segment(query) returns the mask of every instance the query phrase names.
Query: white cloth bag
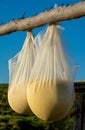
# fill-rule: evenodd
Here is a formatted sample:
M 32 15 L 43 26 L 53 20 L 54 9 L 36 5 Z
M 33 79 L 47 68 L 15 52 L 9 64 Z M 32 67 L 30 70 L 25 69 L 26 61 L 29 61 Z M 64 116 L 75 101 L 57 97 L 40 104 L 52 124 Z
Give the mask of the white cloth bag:
M 8 91 L 8 101 L 11 108 L 18 113 L 24 114 L 25 113 L 30 113 L 31 111 L 29 107 L 29 103 L 28 105 L 26 95 L 27 82 L 28 84 L 30 74 L 34 63 L 37 50 L 37 46 L 36 46 L 32 32 L 27 32 L 26 40 L 25 38 L 24 44 L 21 51 L 15 56 L 11 59 L 9 61 L 9 75 L 10 81 Z
M 47 29 L 42 41 L 38 54 L 31 73 L 27 88 L 27 100 L 31 109 L 37 117 L 38 117 L 43 120 L 49 121 L 60 120 L 64 118 L 69 112 L 72 106 L 74 99 L 74 83 L 73 72 L 75 73 L 76 66 L 73 62 L 71 67 L 71 64 L 69 67 L 69 64 L 66 58 L 66 57 L 61 41 L 60 35 L 58 29 L 57 27 L 56 29 L 56 25 L 50 25 Z M 72 69 L 75 68 L 74 70 Z

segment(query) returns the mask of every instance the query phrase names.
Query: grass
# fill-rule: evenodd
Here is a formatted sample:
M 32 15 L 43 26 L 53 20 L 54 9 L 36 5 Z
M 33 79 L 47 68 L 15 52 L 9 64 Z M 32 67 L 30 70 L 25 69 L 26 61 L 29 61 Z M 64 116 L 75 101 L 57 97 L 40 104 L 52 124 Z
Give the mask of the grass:
M 8 84 L 0 84 L 0 130 L 26 130 L 24 129 L 29 130 L 72 130 L 73 128 L 73 117 L 70 117 L 70 114 L 64 119 L 63 120 L 51 123 L 46 122 L 39 119 L 34 115 L 22 115 L 18 114 L 11 109 L 9 105 L 7 100 L 7 96 Z

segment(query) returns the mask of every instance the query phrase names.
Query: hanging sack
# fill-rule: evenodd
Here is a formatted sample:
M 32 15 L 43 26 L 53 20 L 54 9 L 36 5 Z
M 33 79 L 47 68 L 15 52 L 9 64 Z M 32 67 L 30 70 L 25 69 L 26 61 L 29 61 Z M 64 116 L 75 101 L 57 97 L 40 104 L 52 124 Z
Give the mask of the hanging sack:
M 22 49 L 16 56 L 9 60 L 9 74 L 10 82 L 8 90 L 8 100 L 9 104 L 13 110 L 17 112 L 18 113 L 22 113 L 20 114 L 26 113 L 30 113 L 31 111 L 27 102 L 26 96 L 26 92 L 27 82 L 28 84 L 30 74 L 35 60 L 36 52 L 36 48 L 37 50 L 34 39 L 32 32 L 27 32 L 27 35 Z
M 50 121 L 59 120 L 64 118 L 69 112 L 72 106 L 74 99 L 74 75 L 76 70 L 76 66 L 74 62 L 71 63 L 71 60 L 68 64 L 67 58 L 68 56 L 64 51 L 64 49 L 61 40 L 60 34 L 58 28 L 56 28 L 56 25 L 50 25 L 47 29 L 42 41 L 38 54 L 36 58 L 30 77 L 27 87 L 27 100 L 31 109 L 37 117 L 38 117 L 43 120 Z M 70 66 L 69 64 L 70 62 Z

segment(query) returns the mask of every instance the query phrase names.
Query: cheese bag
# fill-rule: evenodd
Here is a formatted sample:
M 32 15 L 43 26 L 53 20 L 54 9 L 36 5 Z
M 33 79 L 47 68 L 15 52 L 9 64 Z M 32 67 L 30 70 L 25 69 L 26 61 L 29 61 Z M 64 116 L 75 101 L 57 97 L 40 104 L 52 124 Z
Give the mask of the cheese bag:
M 60 120 L 64 118 L 69 112 L 72 106 L 74 99 L 74 84 L 73 71 L 75 74 L 75 69 L 74 69 L 76 65 L 77 64 L 73 63 L 70 66 L 67 60 L 66 54 L 65 54 L 61 40 L 59 31 L 56 25 L 49 25 L 45 33 L 35 62 L 31 73 L 29 81 L 27 87 L 27 100 L 31 109 L 36 116 L 43 120 L 47 121 L 51 121 Z
M 8 91 L 8 101 L 11 108 L 16 112 L 21 114 L 30 113 L 31 113 L 31 110 L 27 101 L 26 94 L 27 82 L 28 84 L 30 74 L 34 63 L 37 50 L 37 46 L 36 46 L 32 32 L 27 32 L 27 34 L 26 38 L 24 42 L 24 44 L 20 52 L 15 56 L 11 59 L 9 61 L 9 75 L 10 81 Z

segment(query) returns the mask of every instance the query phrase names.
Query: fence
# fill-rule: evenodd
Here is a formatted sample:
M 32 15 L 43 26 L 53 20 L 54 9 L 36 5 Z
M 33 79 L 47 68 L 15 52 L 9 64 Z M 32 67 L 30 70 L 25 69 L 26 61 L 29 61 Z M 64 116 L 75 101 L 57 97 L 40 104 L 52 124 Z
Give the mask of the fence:
M 78 81 L 80 82 L 75 82 L 75 89 L 76 97 L 75 106 L 74 119 L 74 130 L 85 130 L 85 81 L 81 82 L 83 81 Z

